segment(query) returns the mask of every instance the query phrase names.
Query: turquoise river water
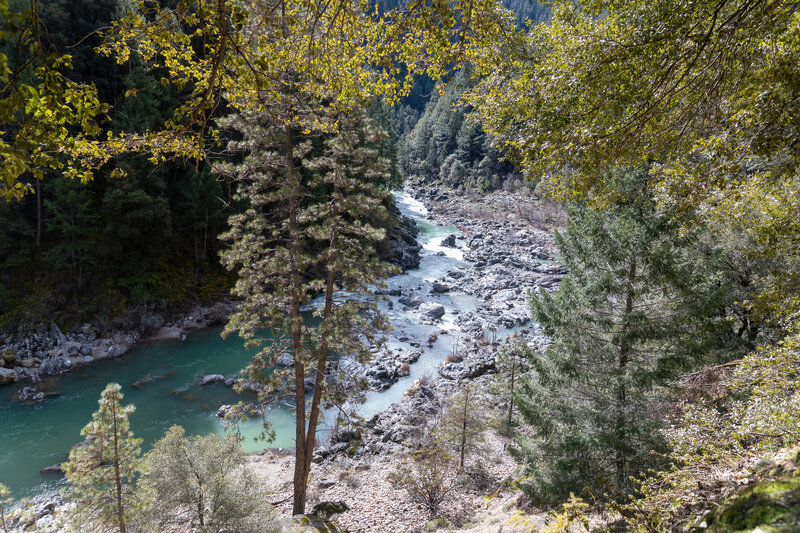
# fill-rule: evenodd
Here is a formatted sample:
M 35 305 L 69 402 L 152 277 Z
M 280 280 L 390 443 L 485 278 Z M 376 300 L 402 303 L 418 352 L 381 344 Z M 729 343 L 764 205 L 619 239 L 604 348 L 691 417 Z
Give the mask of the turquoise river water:
M 58 474 L 40 474 L 40 469 L 63 461 L 70 446 L 82 440 L 79 433 L 97 407 L 97 398 L 107 383 L 116 381 L 122 385 L 125 403 L 137 406 L 130 422 L 134 433 L 142 439 L 145 451 L 172 425 L 179 424 L 190 434 L 224 433 L 224 429 L 216 415 L 219 404 L 236 402 L 242 398 L 223 384 L 200 387 L 197 380 L 204 374 L 235 376 L 251 357 L 238 337 L 220 338 L 221 327 L 191 333 L 185 342 L 164 342 L 140 346 L 120 358 L 100 361 L 78 369 L 71 374 L 41 381 L 39 389 L 56 393 L 40 405 L 23 405 L 12 401 L 12 395 L 25 384 L 0 389 L 0 481 L 9 485 L 17 499 L 59 489 L 64 480 Z M 419 324 L 413 312 L 404 312 L 394 296 L 394 309 L 382 304 L 395 328 L 389 343 L 390 348 L 410 349 L 413 343 L 424 344 L 431 333 L 448 330 L 412 367 L 411 374 L 386 391 L 369 393 L 366 401 L 360 408 L 361 414 L 369 416 L 400 400 L 404 391 L 419 377 L 435 372 L 436 367 L 451 351 L 458 334 L 452 320 L 451 310 L 470 311 L 477 303 L 471 296 L 456 293 L 434 296 L 429 294 L 430 282 L 464 263 L 460 250 L 440 247 L 441 240 L 456 229 L 433 224 L 427 219 L 424 207 L 406 195 L 397 194 L 398 204 L 403 212 L 416 220 L 420 228 L 419 239 L 424 248 L 420 268 L 389 280 L 389 288 L 399 288 L 406 294 L 417 292 L 423 299 L 442 303 L 447 312 L 442 323 L 435 326 Z M 253 439 L 261 430 L 260 420 L 245 423 L 240 429 L 245 438 L 243 445 L 249 453 L 268 447 L 293 447 L 294 419 L 291 409 L 276 406 L 266 414 L 277 434 L 276 440 L 268 444 Z

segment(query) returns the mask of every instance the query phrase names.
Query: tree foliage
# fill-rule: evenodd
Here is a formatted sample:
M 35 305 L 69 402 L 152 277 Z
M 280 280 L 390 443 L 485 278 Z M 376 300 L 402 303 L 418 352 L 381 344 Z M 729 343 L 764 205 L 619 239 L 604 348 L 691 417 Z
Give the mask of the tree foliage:
M 0 20 L 2 24 L 0 40 L 7 45 L 0 52 L 0 122 L 3 126 L 0 132 L 0 195 L 7 201 L 20 198 L 27 192 L 33 190 L 33 180 L 42 180 L 48 171 L 62 171 L 74 178 L 84 181 L 91 178 L 91 171 L 79 165 L 74 155 L 83 151 L 101 130 L 98 123 L 108 110 L 108 105 L 99 101 L 96 88 L 91 84 L 72 81 L 67 73 L 73 66 L 73 56 L 52 51 L 45 37 L 46 30 L 43 24 L 38 0 L 32 0 L 29 10 L 15 10 L 8 0 L 3 0 L 0 4 Z
M 239 533 L 277 531 L 274 522 L 274 511 L 266 501 L 267 490 L 245 467 L 247 459 L 238 439 L 231 434 L 223 438 L 213 435 L 186 437 L 181 426 L 172 426 L 144 457 L 138 491 L 148 503 L 144 521 L 159 532 L 172 523 L 180 522 L 205 533 L 229 531 Z
M 447 84 L 434 93 L 423 114 L 415 120 L 413 126 L 400 141 L 398 148 L 400 169 L 405 177 L 425 183 L 440 183 L 456 189 L 475 190 L 495 190 L 509 180 L 522 179 L 511 164 L 501 161 L 500 153 L 493 145 L 493 138 L 484 132 L 479 122 L 469 115 L 469 108 L 460 102 L 469 82 L 469 74 L 463 69 Z
M 114 530 L 125 533 L 131 520 L 136 514 L 138 505 L 134 486 L 139 460 L 141 439 L 134 438 L 130 429 L 129 416 L 136 410 L 132 405 L 122 406 L 121 386 L 112 382 L 104 389 L 99 400 L 99 409 L 92 415 L 92 421 L 80 431 L 86 442 L 71 450 L 68 461 L 64 466 L 65 476 L 70 485 L 66 493 L 75 506 L 71 512 L 71 524 L 82 531 L 109 531 Z
M 396 486 L 406 491 L 412 502 L 422 505 L 432 518 L 440 517 L 442 510 L 442 506 L 455 488 L 456 481 L 452 466 L 453 459 L 448 450 L 438 445 L 433 444 L 411 454 L 407 461 L 400 466 L 396 471 L 390 475 L 390 481 Z
M 651 450 L 664 450 L 664 443 L 657 430 L 663 421 L 654 405 L 658 392 L 671 378 L 701 362 L 720 337 L 715 335 L 721 302 L 712 269 L 703 269 L 690 252 L 690 236 L 680 236 L 675 225 L 657 213 L 647 186 L 646 172 L 639 170 L 615 177 L 628 193 L 602 211 L 576 201 L 570 205 L 565 233 L 555 235 L 561 258 L 569 273 L 553 296 L 545 292 L 532 296 L 534 316 L 555 343 L 545 354 L 528 354 L 534 371 L 523 383 L 516 398 L 522 415 L 533 431 L 530 439 L 523 438 L 517 451 L 527 462 L 530 475 L 529 492 L 539 500 L 558 499 L 587 488 L 619 495 L 632 491 L 630 477 L 654 464 Z
M 222 260 L 230 269 L 237 268 L 239 278 L 233 292 L 242 300 L 242 310 L 231 317 L 225 333 L 236 331 L 251 345 L 263 348 L 244 372 L 247 378 L 268 386 L 260 401 L 275 400 L 288 393 L 294 396 L 296 419 L 295 515 L 303 512 L 306 487 L 323 400 L 336 402 L 335 390 L 325 380 L 330 353 L 348 354 L 365 361 L 370 355 L 369 348 L 389 326 L 374 302 L 363 297 L 390 269 L 376 257 L 373 244 L 384 237 L 374 222 L 386 216 L 380 184 L 388 180 L 388 162 L 371 146 L 381 137 L 362 114 L 337 114 L 338 132 L 313 138 L 286 124 L 292 124 L 293 110 L 284 109 L 280 123 L 263 114 L 240 115 L 227 122 L 242 133 L 243 141 L 231 144 L 231 149 L 245 152 L 243 164 L 219 167 L 221 171 L 240 181 L 240 199 L 249 203 L 246 211 L 230 218 L 231 229 L 222 237 L 231 243 Z M 315 328 L 305 326 L 303 310 L 310 307 L 318 321 Z M 285 353 L 291 355 L 291 364 L 280 363 Z M 296 124 L 315 121 L 310 116 L 304 116 Z M 319 120 L 329 121 L 322 111 L 317 109 Z M 313 394 L 306 412 L 306 392 Z M 314 382 L 312 389 L 306 389 L 306 378 Z M 321 301 L 311 299 L 321 293 Z
M 499 137 L 500 143 L 531 180 L 542 180 L 551 194 L 562 199 L 591 192 L 594 198 L 613 198 L 618 191 L 604 177 L 609 167 L 650 165 L 659 204 L 671 216 L 703 217 L 714 233 L 746 233 L 756 247 L 739 250 L 751 259 L 774 261 L 777 265 L 765 274 L 764 283 L 749 297 L 748 305 L 763 315 L 787 318 L 797 307 L 798 270 L 797 245 L 798 233 L 791 214 L 797 206 L 797 156 L 795 142 L 799 101 L 796 65 L 800 52 L 798 5 L 784 1 L 693 1 L 669 0 L 624 2 L 604 1 L 555 2 L 551 22 L 534 27 L 521 54 L 492 55 L 476 69 L 487 76 L 468 99 L 478 110 L 487 131 Z
M 459 386 L 458 390 L 449 398 L 441 419 L 435 429 L 433 437 L 440 445 L 451 449 L 458 457 L 458 465 L 460 469 L 464 469 L 468 458 L 475 455 L 480 456 L 485 452 L 485 440 L 484 433 L 488 427 L 486 410 L 481 408 L 482 399 L 479 395 L 478 389 L 473 383 L 467 383 Z

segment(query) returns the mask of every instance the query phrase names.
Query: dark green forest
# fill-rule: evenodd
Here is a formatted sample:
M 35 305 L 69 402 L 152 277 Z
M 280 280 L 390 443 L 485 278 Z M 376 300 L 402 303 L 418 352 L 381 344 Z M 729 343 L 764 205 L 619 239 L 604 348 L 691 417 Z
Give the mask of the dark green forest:
M 97 317 L 107 320 L 118 318 L 134 307 L 173 312 L 197 302 L 212 301 L 226 296 L 235 278 L 219 265 L 220 234 L 226 227 L 226 219 L 244 207 L 234 200 L 237 185 L 213 172 L 209 164 L 174 160 L 153 164 L 148 155 L 121 154 L 93 172 L 93 180 L 83 184 L 52 171 L 42 179 L 27 178 L 26 184 L 36 191 L 19 201 L 0 203 L 0 326 L 52 317 L 66 326 Z M 468 109 L 457 103 L 469 80 L 460 71 L 448 82 L 436 83 L 424 75 L 417 76 L 411 92 L 394 108 L 376 101 L 368 107 L 369 114 L 387 134 L 380 151 L 391 159 L 391 177 L 385 187 L 398 188 L 403 178 L 441 183 L 454 188 L 491 190 L 522 178 L 512 165 L 503 161 L 478 122 L 467 119 Z M 159 72 L 149 68 L 134 56 L 125 65 L 97 53 L 102 31 L 125 11 L 117 0 L 78 2 L 55 0 L 41 3 L 41 23 L 45 31 L 47 54 L 70 54 L 74 66 L 67 72 L 71 80 L 96 86 L 98 99 L 109 106 L 102 129 L 111 133 L 156 131 L 168 120 L 182 96 L 175 86 L 162 83 Z M 548 9 L 528 0 L 503 4 L 514 10 L 519 26 L 547 19 Z M 1 50 L 16 69 L 32 58 L 14 39 L 4 42 Z M 396 2 L 378 3 L 385 11 L 396 7 Z M 214 149 L 224 158 L 222 142 Z

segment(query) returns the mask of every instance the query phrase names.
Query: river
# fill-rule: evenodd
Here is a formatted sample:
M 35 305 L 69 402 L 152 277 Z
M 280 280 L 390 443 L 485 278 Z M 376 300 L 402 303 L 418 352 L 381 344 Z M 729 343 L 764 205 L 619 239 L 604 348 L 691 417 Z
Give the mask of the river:
M 179 424 L 190 434 L 223 433 L 224 429 L 216 415 L 220 403 L 235 403 L 241 397 L 223 384 L 200 387 L 199 378 L 207 373 L 233 376 L 246 364 L 250 356 L 237 336 L 221 339 L 221 327 L 192 333 L 185 342 L 164 342 L 139 346 L 120 358 L 99 361 L 67 375 L 42 381 L 37 387 L 55 394 L 39 405 L 25 405 L 13 402 L 11 397 L 23 384 L 0 389 L 0 482 L 8 484 L 17 499 L 60 489 L 63 479 L 58 474 L 40 474 L 40 469 L 63 461 L 70 446 L 82 440 L 79 433 L 97 407 L 97 398 L 107 383 L 118 382 L 123 386 L 124 403 L 137 406 L 131 420 L 132 431 L 143 440 L 144 451 L 172 425 Z M 441 246 L 442 239 L 452 233 L 459 234 L 455 228 L 437 225 L 428 220 L 424 206 L 404 193 L 397 193 L 397 203 L 403 213 L 413 218 L 420 228 L 419 241 L 423 248 L 420 267 L 388 280 L 388 288 L 400 288 L 404 295 L 417 294 L 425 300 L 441 303 L 447 310 L 442 322 L 436 325 L 418 324 L 415 312 L 404 312 L 396 297 L 390 297 L 394 304 L 392 309 L 384 301 L 381 305 L 395 328 L 389 339 L 389 347 L 409 349 L 413 343 L 425 346 L 430 335 L 447 329 L 450 333 L 440 336 L 432 348 L 426 347 L 420 359 L 411 366 L 411 373 L 386 391 L 369 393 L 359 412 L 369 417 L 401 399 L 403 393 L 417 378 L 436 372 L 436 366 L 450 353 L 458 339 L 458 329 L 453 322 L 452 310 L 468 311 L 476 308 L 477 300 L 465 294 L 429 295 L 432 281 L 464 265 L 461 250 Z M 260 421 L 246 422 L 240 429 L 245 438 L 243 445 L 249 453 L 267 447 L 293 447 L 294 419 L 291 409 L 276 406 L 266 415 L 277 435 L 273 443 L 253 440 L 261 430 Z

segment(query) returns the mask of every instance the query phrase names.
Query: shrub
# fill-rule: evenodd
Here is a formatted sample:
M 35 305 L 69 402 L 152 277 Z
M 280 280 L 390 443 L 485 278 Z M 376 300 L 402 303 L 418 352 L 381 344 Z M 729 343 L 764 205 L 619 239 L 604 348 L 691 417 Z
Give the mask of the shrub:
M 247 458 L 236 437 L 229 435 L 222 439 L 215 435 L 185 437 L 183 428 L 174 425 L 145 457 L 142 470 L 142 494 L 149 503 L 145 517 L 157 531 L 170 523 L 186 521 L 187 516 L 202 533 L 221 532 L 249 533 L 277 531 L 273 509 L 265 499 L 266 489 L 244 466 Z
M 432 518 L 439 516 L 441 511 L 441 507 L 455 487 L 455 478 L 452 457 L 446 449 L 436 444 L 413 453 L 408 460 L 404 461 L 396 471 L 390 475 L 389 480 L 397 487 L 406 491 L 412 502 L 422 505 L 429 513 Z

